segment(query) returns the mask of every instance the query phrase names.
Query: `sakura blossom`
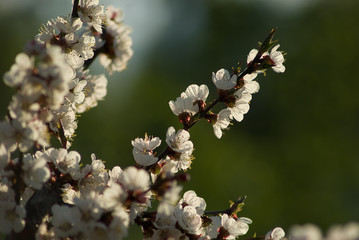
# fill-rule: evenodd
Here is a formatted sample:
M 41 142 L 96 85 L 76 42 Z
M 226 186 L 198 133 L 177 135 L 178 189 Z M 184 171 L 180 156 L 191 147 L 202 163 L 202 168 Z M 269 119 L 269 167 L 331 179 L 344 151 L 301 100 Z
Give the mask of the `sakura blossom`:
M 279 240 L 284 239 L 285 235 L 285 234 L 284 230 L 280 227 L 277 227 L 268 232 L 265 236 L 265 240 Z
M 244 116 L 249 110 L 249 103 L 252 98 L 251 94 L 247 92 L 244 90 L 240 89 L 235 92 L 234 95 L 236 98 L 236 100 L 233 106 L 226 108 L 231 111 L 229 118 L 231 119 L 235 119 L 236 121 L 240 122 L 243 120 Z
M 82 35 L 77 31 L 81 29 L 83 22 L 79 19 L 75 19 L 68 20 L 61 17 L 57 17 L 56 19 L 50 21 L 40 29 L 40 33 L 36 36 L 36 40 L 40 43 L 51 43 L 60 46 L 65 50 L 65 57 L 68 63 L 74 68 L 78 68 L 82 66 L 87 59 L 92 58 L 95 44 L 95 38 L 84 33 Z
M 235 75 L 230 75 L 230 73 L 225 69 L 221 69 L 216 72 L 217 73 L 212 73 L 212 81 L 216 86 L 218 89 L 225 90 L 229 90 L 235 87 L 237 83 L 237 76 Z
M 197 235 L 201 233 L 202 221 L 201 217 L 197 212 L 195 208 L 191 206 L 186 206 L 182 208 L 183 207 L 179 206 L 175 209 L 175 216 L 180 226 L 187 232 L 191 234 L 197 234 Z
M 275 72 L 279 73 L 283 73 L 285 70 L 285 66 L 283 64 L 285 60 L 283 54 L 279 51 L 276 50 L 281 46 L 279 44 L 275 46 L 271 49 L 271 51 L 269 55 L 270 59 L 274 62 L 274 66 L 272 68 Z
M 190 136 L 189 132 L 185 130 L 181 129 L 176 134 L 174 127 L 169 127 L 167 131 L 166 138 L 166 142 L 170 148 L 176 152 L 182 153 L 190 151 L 192 152 L 193 150 L 193 143 L 189 140 Z
M 107 78 L 103 75 L 97 75 L 93 76 L 87 76 L 86 79 L 86 85 L 82 87 L 84 88 L 78 93 L 80 99 L 76 101 L 72 101 L 76 103 L 76 107 L 75 108 L 78 113 L 82 113 L 92 108 L 97 106 L 99 101 L 103 100 L 107 93 L 107 82 L 108 84 Z M 83 101 L 79 101 L 83 98 L 82 97 L 81 93 L 84 93 L 84 97 Z M 81 86 L 85 84 L 83 82 L 80 87 L 78 88 L 80 91 Z M 79 83 L 83 81 L 82 79 Z M 74 93 L 75 95 L 75 91 L 74 89 Z
M 171 100 L 169 103 L 170 108 L 174 114 L 178 116 L 183 113 L 186 113 L 192 116 L 198 112 L 199 110 L 198 106 L 197 105 L 193 105 L 193 99 L 188 97 L 187 96 L 186 94 L 182 94 L 180 98 L 179 96 L 175 101 Z
M 229 236 L 226 237 L 226 239 L 234 239 L 238 236 L 246 234 L 249 228 L 248 224 L 240 219 L 236 220 L 226 214 L 223 214 L 221 218 L 221 224 L 224 229 L 228 232 Z
M 149 166 L 157 162 L 158 158 L 153 155 L 153 150 L 158 147 L 161 143 L 161 141 L 158 137 L 152 138 L 148 137 L 146 133 L 145 138 L 137 138 L 131 142 L 134 148 L 133 149 L 133 155 L 137 164 L 144 166 Z
M 230 122 L 231 111 L 228 109 L 224 109 L 220 111 L 217 116 L 217 120 L 214 122 L 213 127 L 215 136 L 220 139 L 222 136 L 222 130 L 227 128 L 229 126 Z
M 195 85 L 197 84 L 193 84 L 189 86 L 188 86 L 185 92 L 184 92 L 187 97 L 191 98 L 194 102 L 196 101 L 200 101 L 205 102 L 209 94 L 209 90 L 207 86 L 204 84 L 200 85 L 202 86 Z
M 42 158 L 38 159 L 33 158 L 30 154 L 26 154 L 23 159 L 24 163 L 22 167 L 24 171 L 24 180 L 27 185 L 35 189 L 41 189 L 43 184 L 49 179 L 50 175 L 50 171 L 48 167 L 47 168 L 47 163 L 45 159 Z
M 87 23 L 93 27 L 97 32 L 102 33 L 102 23 L 104 19 L 105 15 L 104 14 L 104 8 L 101 4 L 100 6 L 98 0 L 81 0 L 79 1 L 78 10 L 78 14 L 80 18 L 82 21 Z
M 132 43 L 132 39 L 128 36 L 132 31 L 130 27 L 126 25 L 121 22 L 115 22 L 119 19 L 115 18 L 107 18 L 106 34 L 106 38 L 102 45 L 105 46 L 106 51 L 100 54 L 100 63 L 105 67 L 107 71 L 111 74 L 116 71 L 123 71 L 126 67 L 129 60 L 133 56 Z M 111 15 L 111 13 L 107 13 L 106 15 Z M 112 11 L 109 8 L 108 11 Z
M 126 189 L 133 190 L 137 190 L 144 191 L 148 189 L 150 182 L 150 177 L 148 173 L 144 170 L 135 168 L 136 167 L 130 167 L 126 168 L 121 176 L 121 182 L 125 187 Z

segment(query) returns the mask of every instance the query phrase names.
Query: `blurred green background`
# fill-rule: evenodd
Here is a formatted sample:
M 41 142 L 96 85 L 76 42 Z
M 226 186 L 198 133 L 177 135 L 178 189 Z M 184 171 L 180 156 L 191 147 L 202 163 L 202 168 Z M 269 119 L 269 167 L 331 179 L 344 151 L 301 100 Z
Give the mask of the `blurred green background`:
M 143 137 L 145 132 L 164 139 L 168 126 L 181 127 L 168 106 L 168 101 L 176 98 L 190 83 L 206 84 L 211 88 L 210 100 L 216 97 L 211 81 L 211 73 L 223 67 L 229 69 L 239 61 L 245 62 L 248 52 L 264 39 L 271 28 L 279 27 L 275 38 L 280 40 L 281 49 L 287 52 L 285 65 L 288 69 L 283 75 L 269 71 L 266 77 L 260 76 L 261 90 L 253 96 L 250 110 L 241 123 L 235 123 L 220 140 L 216 139 L 211 126 L 204 121 L 191 130 L 191 138 L 195 145 L 194 160 L 190 171 L 191 181 L 184 184 L 184 190 L 193 189 L 207 201 L 207 211 L 228 208 L 228 200 L 234 200 L 239 196 L 248 196 L 242 215 L 254 220 L 249 233 L 264 234 L 273 227 L 280 226 L 287 230 L 291 225 L 311 222 L 317 224 L 324 230 L 333 224 L 359 220 L 359 147 L 359 83 L 357 73 L 359 46 L 359 1 L 355 0 L 246 0 L 181 0 L 152 0 L 120 0 L 115 1 L 102 1 L 105 5 L 110 3 L 125 9 L 126 23 L 133 27 L 134 54 L 127 71 L 109 76 L 108 96 L 100 105 L 81 116 L 72 149 L 80 152 L 84 161 L 89 162 L 91 153 L 106 161 L 109 168 L 116 165 L 123 167 L 133 164 L 131 140 L 137 137 Z M 60 0 L 0 0 L 0 26 L 2 33 L 0 40 L 0 75 L 4 74 L 11 66 L 17 53 L 21 52 L 25 43 L 33 37 L 42 23 L 59 15 L 70 14 L 71 2 Z M 13 91 L 0 82 L 1 113 L 3 117 Z M 92 68 L 93 73 L 101 73 L 103 69 L 97 63 Z M 139 234 L 133 231 L 128 239 L 140 239 Z

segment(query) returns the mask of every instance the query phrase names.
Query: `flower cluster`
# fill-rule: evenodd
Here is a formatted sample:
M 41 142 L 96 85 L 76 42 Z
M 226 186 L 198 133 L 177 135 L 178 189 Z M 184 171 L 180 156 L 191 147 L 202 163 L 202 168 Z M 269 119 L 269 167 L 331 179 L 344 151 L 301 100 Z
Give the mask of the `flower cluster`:
M 102 41 L 99 42 L 99 46 L 101 46 L 102 51 L 100 55 L 100 63 L 105 67 L 107 71 L 111 74 L 116 71 L 121 71 L 125 69 L 129 60 L 132 56 L 133 52 L 131 48 L 132 44 L 132 40 L 129 36 L 132 30 L 129 26 L 123 24 L 122 11 L 111 6 L 106 9 L 106 23 L 107 25 L 104 33 L 102 36 Z
M 106 95 L 107 80 L 105 75 L 90 75 L 88 68 L 97 55 L 109 73 L 123 70 L 132 54 L 130 28 L 123 24 L 122 12 L 112 7 L 106 9 L 96 0 L 73 0 L 73 11 L 70 18 L 58 17 L 49 21 L 40 29 L 40 33 L 28 44 L 24 53 L 18 54 L 14 64 L 4 77 L 5 84 L 17 90 L 9 105 L 7 118 L 0 123 L 0 216 L 2 220 L 0 230 L 6 234 L 32 234 L 38 239 L 121 239 L 127 236 L 129 224 L 140 225 L 146 239 L 232 239 L 247 233 L 251 219 L 236 216 L 243 205 L 243 199 L 239 199 L 225 211 L 205 212 L 206 202 L 193 191 L 187 191 L 180 200 L 181 187 L 178 183 L 189 179 L 189 174 L 181 172 L 190 169 L 193 158 L 194 145 L 190 138 L 189 129 L 203 117 L 211 123 L 218 138 L 222 137 L 222 130 L 228 127 L 231 120 L 241 121 L 248 110 L 252 94 L 258 91 L 259 86 L 252 75 L 257 71 L 265 71 L 264 63 L 274 68 L 283 62 L 275 49 L 273 54 L 261 53 L 249 62 L 245 71 L 241 73 L 238 68 L 230 74 L 225 68 L 213 73 L 212 80 L 217 88 L 218 98 L 208 106 L 206 102 L 209 95 L 209 88 L 205 85 L 192 84 L 175 100 L 168 103 L 183 125 L 183 129 L 168 128 L 165 141 L 146 135 L 132 141 L 135 165 L 122 169 L 117 166 L 108 171 L 103 161 L 92 154 L 90 164 L 82 164 L 80 153 L 68 150 L 77 126 L 77 116 L 98 104 Z M 52 134 L 61 141 L 62 148 L 54 148 L 49 145 Z M 211 110 L 220 101 L 227 107 L 214 114 Z M 157 151 L 163 141 L 167 146 L 158 155 Z M 155 200 L 156 211 L 147 211 Z M 274 239 L 279 235 L 277 231 L 269 236 Z M 28 216 L 26 212 L 37 214 Z M 29 223 L 24 219 L 33 219 Z
M 212 81 L 217 88 L 218 98 L 214 101 L 206 109 L 206 100 L 209 94 L 208 86 L 204 85 L 191 85 L 174 101 L 170 101 L 169 105 L 173 113 L 178 116 L 179 120 L 184 126 L 185 130 L 191 128 L 200 118 L 204 118 L 213 125 L 214 133 L 217 138 L 221 138 L 223 133 L 222 130 L 227 129 L 233 119 L 239 122 L 243 120 L 244 116 L 249 110 L 249 105 L 253 94 L 259 91 L 259 84 L 255 79 L 259 72 L 265 72 L 266 69 L 271 68 L 276 72 L 284 72 L 285 68 L 283 64 L 284 60 L 283 54 L 278 50 L 279 44 L 272 48 L 270 55 L 266 50 L 265 52 L 254 49 L 250 51 L 247 61 L 248 66 L 242 73 L 239 67 L 235 68 L 231 73 L 225 69 L 219 69 L 216 73 L 212 73 Z M 210 111 L 217 102 L 223 102 L 225 107 L 215 114 Z M 265 49 L 271 48 L 264 45 Z M 268 44 L 272 44 L 270 41 Z
M 189 180 L 188 170 L 192 164 L 194 147 L 189 131 L 200 120 L 205 118 L 212 126 L 216 137 L 221 139 L 224 130 L 235 120 L 241 122 L 248 111 L 252 95 L 260 89 L 255 77 L 269 69 L 281 73 L 285 71 L 283 54 L 273 40 L 273 30 L 264 42 L 250 52 L 247 59 L 247 67 L 242 71 L 239 65 L 230 72 L 223 68 L 212 74 L 212 80 L 217 90 L 217 97 L 207 104 L 210 89 L 205 85 L 192 84 L 174 101 L 169 102 L 169 107 L 183 125 L 183 129 L 168 128 L 165 140 L 145 134 L 145 138 L 137 138 L 132 141 L 134 165 L 124 168 L 117 166 L 107 170 L 104 162 L 92 154 L 90 164 L 82 164 L 80 152 L 69 150 L 77 125 L 77 116 L 98 104 L 107 94 L 107 80 L 105 75 L 91 75 L 88 69 L 96 57 L 109 73 L 124 70 L 133 53 L 129 27 L 123 23 L 122 11 L 111 6 L 105 9 L 97 0 L 73 0 L 73 8 L 70 17 L 57 17 L 43 25 L 33 41 L 28 44 L 24 52 L 17 55 L 13 65 L 4 77 L 4 82 L 17 91 L 9 104 L 7 117 L 0 124 L 0 231 L 13 239 L 26 237 L 38 239 L 122 239 L 127 236 L 130 224 L 136 224 L 141 227 L 145 239 L 184 239 L 189 240 L 234 239 L 247 233 L 253 220 L 239 216 L 245 197 L 230 204 L 229 209 L 217 211 L 206 211 L 207 203 L 192 190 L 186 191 L 181 198 L 182 187 L 180 183 Z M 327 239 L 357 239 L 359 235 L 357 223 L 331 229 Z M 323 236 L 311 226 L 297 227 L 290 230 L 289 239 L 298 240 L 302 239 L 321 240 Z M 261 238 L 268 240 L 285 240 L 285 231 L 278 226 Z M 50 145 L 51 136 L 59 139 L 62 147 L 56 148 Z M 223 107 L 216 114 L 213 109 L 220 102 Z M 158 150 L 162 142 L 166 145 L 160 154 Z
M 67 151 L 71 144 L 77 125 L 77 115 L 95 106 L 106 96 L 107 78 L 103 75 L 91 75 L 87 69 L 98 53 L 106 54 L 107 45 L 118 53 L 111 60 L 115 62 L 121 61 L 122 67 L 113 70 L 122 72 L 132 54 L 131 41 L 128 35 L 129 31 L 117 31 L 116 39 L 127 39 L 125 44 L 112 46 L 114 41 L 104 38 L 108 23 L 115 20 L 104 13 L 104 7 L 95 0 L 75 0 L 72 14 L 69 18 L 57 17 L 49 21 L 41 27 L 39 32 L 33 40 L 28 43 L 24 51 L 16 56 L 15 62 L 4 76 L 5 84 L 15 89 L 16 93 L 11 100 L 5 120 L 0 122 L 0 230 L 7 234 L 21 232 L 25 226 L 25 217 L 29 218 L 25 210 L 39 199 L 54 199 L 43 205 L 43 213 L 50 214 L 47 222 L 43 217 L 43 225 L 39 228 L 43 233 L 47 231 L 49 221 L 56 227 L 60 217 L 51 214 L 51 206 L 59 202 L 71 204 L 77 204 L 93 195 L 93 190 L 97 194 L 106 188 L 109 177 L 102 161 L 93 158 L 92 164 L 80 167 L 80 154 L 74 151 Z M 58 149 L 50 148 L 50 140 L 52 135 L 58 138 L 64 148 Z M 112 216 L 122 223 L 123 215 L 119 212 L 114 212 Z M 62 192 L 61 196 L 47 194 L 51 189 L 56 193 Z M 117 22 L 118 28 L 129 29 L 121 22 Z M 112 12 L 119 11 L 110 6 Z M 60 231 L 53 229 L 55 235 Z M 54 208 L 54 212 L 58 212 L 58 208 Z M 53 236 L 49 231 L 47 236 Z M 60 211 L 63 215 L 66 211 Z

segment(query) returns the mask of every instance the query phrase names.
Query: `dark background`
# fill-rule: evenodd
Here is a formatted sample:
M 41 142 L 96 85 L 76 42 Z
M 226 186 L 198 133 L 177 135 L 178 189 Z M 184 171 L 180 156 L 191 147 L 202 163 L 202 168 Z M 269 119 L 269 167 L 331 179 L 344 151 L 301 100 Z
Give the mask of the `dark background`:
M 292 224 L 315 223 L 325 230 L 333 224 L 359 220 L 359 179 L 358 124 L 359 120 L 358 79 L 357 72 L 359 48 L 359 0 L 336 0 L 314 1 L 306 4 L 289 7 L 281 1 L 207 1 L 201 0 L 169 1 L 159 0 L 145 8 L 144 1 L 119 1 L 115 3 L 117 7 L 125 6 L 127 23 L 133 27 L 134 56 L 128 65 L 128 71 L 112 75 L 109 79 L 108 94 L 105 101 L 80 117 L 75 141 L 71 149 L 80 152 L 84 161 L 89 162 L 91 153 L 106 161 L 108 168 L 119 165 L 123 168 L 134 163 L 130 141 L 147 133 L 164 139 L 168 127 L 173 126 L 178 129 L 180 125 L 168 106 L 168 101 L 173 100 L 192 83 L 209 85 L 211 92 L 208 100 L 216 98 L 210 74 L 223 67 L 229 69 L 239 61 L 245 62 L 248 52 L 264 39 L 272 27 L 279 27 L 275 37 L 280 40 L 280 49 L 287 52 L 285 65 L 287 69 L 285 73 L 279 75 L 269 70 L 266 77 L 258 77 L 262 89 L 251 100 L 251 109 L 242 122 L 233 125 L 220 140 L 216 139 L 211 126 L 204 121 L 197 125 L 190 132 L 195 149 L 190 182 L 184 184 L 184 190 L 193 189 L 207 201 L 207 211 L 228 208 L 228 200 L 234 200 L 240 196 L 247 196 L 246 204 L 241 214 L 254 220 L 249 233 L 264 234 L 273 227 L 280 226 L 287 230 Z M 24 44 L 35 35 L 39 26 L 50 18 L 70 13 L 71 2 L 38 0 L 24 6 L 21 0 L 17 6 L 1 11 L 0 26 L 2 33 L 0 40 L 0 75 L 4 74 L 13 63 L 16 55 L 23 50 Z M 0 82 L 0 114 L 4 116 L 13 91 Z M 101 74 L 102 70 L 96 63 L 92 72 Z M 133 232 L 128 239 L 139 239 L 138 234 Z M 6 0 L 0 0 L 3 8 Z

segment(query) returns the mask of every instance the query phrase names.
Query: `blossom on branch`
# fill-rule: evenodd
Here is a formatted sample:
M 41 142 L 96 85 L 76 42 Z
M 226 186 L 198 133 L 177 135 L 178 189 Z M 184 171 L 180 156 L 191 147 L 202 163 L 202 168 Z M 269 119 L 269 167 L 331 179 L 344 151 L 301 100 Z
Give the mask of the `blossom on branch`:
M 230 123 L 231 110 L 227 109 L 222 109 L 218 114 L 212 124 L 213 124 L 213 128 L 215 136 L 220 139 L 221 138 L 223 133 L 222 132 L 223 129 L 227 129 Z
M 265 240 L 280 240 L 284 239 L 285 235 L 285 234 L 284 230 L 280 227 L 277 227 L 268 232 L 265 236 Z
M 113 7 L 108 7 L 106 10 L 106 15 L 107 19 L 106 21 L 107 25 L 102 38 L 98 45 L 102 50 L 99 57 L 100 59 L 100 63 L 105 67 L 107 71 L 111 74 L 116 71 L 123 71 L 126 67 L 129 60 L 133 56 L 132 43 L 132 39 L 128 36 L 132 31 L 130 27 L 124 24 L 121 17 L 122 15 L 121 11 L 116 9 Z
M 102 33 L 102 23 L 105 17 L 104 12 L 104 7 L 101 5 L 99 5 L 99 0 L 80 0 L 79 3 L 77 10 L 79 16 L 82 21 L 87 23 L 95 29 L 98 33 Z
M 235 87 L 237 83 L 237 76 L 235 75 L 230 75 L 230 73 L 225 69 L 221 69 L 216 72 L 217 73 L 212 73 L 212 81 L 216 86 L 218 89 L 225 90 L 229 90 Z
M 133 155 L 135 159 L 136 163 L 137 163 L 142 166 L 149 166 L 157 162 L 158 158 L 153 155 L 153 150 L 158 147 L 161 143 L 161 141 L 158 137 L 152 138 L 148 137 L 146 133 L 145 138 L 137 138 L 131 142 L 134 148 L 133 149 Z
M 215 85 L 219 96 L 207 105 L 209 89 L 206 85 L 190 84 L 175 101 L 170 101 L 168 105 L 183 125 L 183 129 L 168 128 L 166 135 L 167 146 L 158 156 L 155 150 L 161 143 L 160 138 L 147 136 L 131 141 L 135 165 L 123 169 L 117 165 L 108 171 L 104 161 L 91 154 L 91 163 L 82 164 L 80 153 L 68 150 L 75 135 L 78 114 L 96 106 L 107 94 L 107 78 L 103 75 L 91 75 L 88 67 L 97 57 L 109 73 L 124 70 L 133 53 L 130 27 L 124 24 L 122 11 L 111 6 L 106 9 L 96 0 L 73 0 L 72 14 L 68 18 L 58 17 L 49 21 L 40 29 L 40 33 L 26 47 L 25 52 L 17 55 L 14 63 L 4 77 L 4 82 L 17 90 L 9 104 L 7 116 L 0 124 L 0 231 L 15 239 L 25 236 L 38 239 L 122 239 L 127 236 L 130 223 L 139 225 L 144 233 L 144 239 L 195 239 L 199 240 L 218 239 L 232 239 L 247 233 L 251 219 L 236 216 L 242 206 L 244 198 L 237 201 L 226 210 L 206 212 L 206 201 L 191 190 L 185 192 L 180 200 L 181 186 L 179 182 L 188 181 L 190 174 L 177 172 L 190 169 L 194 147 L 189 131 L 199 120 L 204 119 L 211 123 L 216 137 L 221 138 L 223 129 L 227 129 L 233 119 L 240 122 L 248 111 L 252 95 L 259 90 L 259 84 L 254 79 L 258 74 L 271 66 L 275 72 L 284 72 L 284 57 L 276 45 L 270 53 L 264 52 L 274 45 L 271 41 L 274 31 L 266 38 L 264 46 L 250 52 L 247 68 L 241 73 L 238 65 L 231 73 L 223 68 L 212 74 L 212 81 Z M 282 228 L 276 228 L 267 234 L 266 240 L 280 240 L 285 236 Z M 52 135 L 60 140 L 62 148 L 52 148 L 50 139 Z M 218 114 L 213 113 L 217 103 L 224 105 Z M 337 236 L 339 231 L 333 231 L 332 236 Z M 153 210 L 146 211 L 155 205 Z

